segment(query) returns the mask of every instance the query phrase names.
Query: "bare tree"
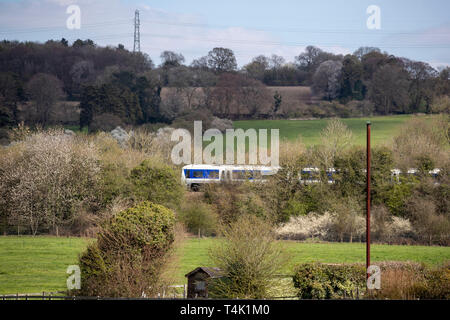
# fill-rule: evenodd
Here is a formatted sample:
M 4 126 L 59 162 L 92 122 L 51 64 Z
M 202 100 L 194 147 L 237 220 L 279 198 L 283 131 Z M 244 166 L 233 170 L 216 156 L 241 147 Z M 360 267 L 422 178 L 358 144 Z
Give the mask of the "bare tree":
M 191 64 L 190 66 L 195 69 L 209 70 L 208 61 L 208 56 L 203 56 L 198 59 L 194 59 Z
M 234 71 L 237 67 L 236 59 L 232 50 L 225 48 L 215 48 L 208 53 L 208 66 L 216 72 L 218 73 Z
M 354 236 L 362 236 L 364 229 L 364 219 L 361 214 L 361 208 L 357 200 L 353 198 L 343 198 L 345 199 L 339 200 L 332 204 L 333 228 L 337 234 L 340 241 L 343 242 L 345 234 L 349 237 L 349 241 L 352 243 Z
M 314 75 L 313 80 L 313 84 L 312 88 L 315 94 L 329 100 L 335 99 L 338 95 L 340 87 L 339 77 L 341 73 L 342 67 L 342 63 L 339 61 L 335 61 L 329 60 L 324 62 L 319 66 Z
M 241 75 L 225 73 L 226 74 L 221 75 L 213 92 L 212 100 L 213 114 L 221 118 L 229 118 L 233 119 L 241 117 L 250 116 L 254 117 L 263 114 L 269 114 L 271 106 L 270 101 L 270 95 L 266 87 L 260 82 Z
M 264 79 L 265 72 L 269 67 L 270 63 L 268 58 L 262 55 L 261 55 L 254 58 L 253 58 L 252 62 L 244 66 L 244 69 L 247 74 L 251 77 L 257 79 L 261 81 Z
M 171 51 L 163 51 L 160 56 L 161 60 L 162 60 L 161 67 L 177 67 L 181 65 L 185 60 L 184 56 L 180 53 L 176 53 Z
M 283 253 L 283 249 L 276 242 L 276 236 L 270 224 L 255 216 L 248 215 L 241 217 L 224 230 L 224 240 L 210 251 L 210 255 L 214 264 L 224 272 L 224 278 L 212 284 L 213 293 L 220 297 L 233 298 L 256 299 L 267 298 L 274 281 L 273 275 L 283 267 L 288 260 L 288 256 Z
M 353 140 L 353 136 L 352 132 L 340 119 L 334 118 L 329 121 L 326 128 L 322 131 L 320 135 L 321 139 L 321 148 L 319 148 L 319 155 L 320 161 L 323 167 L 327 169 L 333 166 L 334 159 L 338 156 L 344 153 L 347 149 L 352 144 Z
M 62 83 L 58 78 L 54 76 L 49 74 L 40 73 L 33 76 L 27 85 L 27 91 L 34 103 L 36 111 L 36 121 L 46 127 L 50 119 L 51 111 L 57 101 L 63 97 Z
M 199 91 L 200 82 L 197 75 L 194 71 L 187 67 L 181 66 L 183 67 L 179 67 L 171 69 L 168 75 L 168 86 L 176 88 L 177 93 L 181 95 L 185 101 L 187 105 L 186 106 L 189 111 L 192 107 L 193 101 L 197 91 Z

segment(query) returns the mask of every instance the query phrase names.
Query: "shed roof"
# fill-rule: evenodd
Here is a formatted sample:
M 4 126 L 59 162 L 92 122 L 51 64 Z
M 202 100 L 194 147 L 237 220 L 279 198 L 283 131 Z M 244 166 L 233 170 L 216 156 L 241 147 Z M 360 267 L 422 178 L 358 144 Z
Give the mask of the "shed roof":
M 185 277 L 188 277 L 200 271 L 201 271 L 207 274 L 212 278 L 219 278 L 224 276 L 224 275 L 223 271 L 219 268 L 211 267 L 199 267 L 186 274 Z

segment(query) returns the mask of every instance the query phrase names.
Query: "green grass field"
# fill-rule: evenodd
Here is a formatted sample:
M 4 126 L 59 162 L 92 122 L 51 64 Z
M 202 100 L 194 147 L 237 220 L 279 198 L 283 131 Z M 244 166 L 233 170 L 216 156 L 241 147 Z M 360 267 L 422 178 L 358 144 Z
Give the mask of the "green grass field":
M 8 237 L 0 237 L 0 294 L 52 292 L 65 290 L 67 275 L 66 270 L 69 265 L 76 264 L 78 255 L 91 240 L 82 238 L 26 237 L 6 236 Z M 361 243 L 306 243 L 285 241 L 286 250 L 290 253 L 292 260 L 282 273 L 291 275 L 293 266 L 299 263 L 310 262 L 345 263 L 365 262 L 365 245 Z M 422 262 L 431 265 L 439 264 L 450 259 L 450 247 L 402 246 L 380 245 L 372 245 L 372 262 L 389 260 Z M 178 269 L 175 281 L 179 284 L 185 283 L 184 275 L 198 266 L 211 266 L 208 255 L 208 250 L 219 240 L 210 238 L 202 239 L 188 238 L 178 251 Z
M 300 134 L 304 144 L 308 146 L 320 144 L 320 132 L 326 127 L 328 120 L 323 119 L 319 120 L 260 120 L 234 121 L 234 128 L 241 128 L 245 130 L 250 128 L 259 129 L 280 129 L 280 139 L 296 140 Z M 355 118 L 341 119 L 349 128 L 353 132 L 355 139 L 355 144 L 361 145 L 365 145 L 366 133 L 366 123 L 369 119 L 372 124 L 372 141 L 373 145 L 385 143 L 398 133 L 402 124 L 413 117 L 412 115 L 401 115 L 397 116 L 384 116 L 360 118 Z M 431 116 L 422 116 L 427 119 L 431 119 Z
M 90 240 L 81 238 L 31 237 L 0 236 L 0 294 L 17 293 L 28 293 L 51 292 L 65 289 L 67 276 L 66 271 L 69 265 L 76 264 L 77 260 L 78 254 L 84 250 Z

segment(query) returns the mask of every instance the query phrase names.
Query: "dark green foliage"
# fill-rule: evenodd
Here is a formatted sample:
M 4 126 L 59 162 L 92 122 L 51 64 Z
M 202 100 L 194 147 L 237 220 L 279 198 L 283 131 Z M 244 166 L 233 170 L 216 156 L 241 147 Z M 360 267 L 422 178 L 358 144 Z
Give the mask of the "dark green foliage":
M 403 183 L 401 184 L 393 184 L 388 188 L 385 189 L 384 194 L 380 194 L 381 198 L 376 202 L 382 202 L 379 200 L 383 199 L 385 204 L 389 209 L 392 214 L 398 216 L 406 216 L 405 210 L 405 206 L 408 200 L 412 193 L 413 185 L 409 183 Z
M 184 206 L 182 208 L 177 218 L 183 223 L 186 228 L 188 232 L 205 236 L 210 236 L 216 234 L 217 221 L 217 217 L 211 206 L 201 202 L 199 203 L 188 203 Z
M 115 73 L 111 81 L 99 86 L 89 86 L 85 87 L 81 95 L 81 100 L 80 107 L 81 111 L 80 118 L 80 127 L 90 125 L 95 115 L 110 114 L 117 116 L 126 124 L 135 125 L 147 122 L 154 122 L 161 121 L 162 117 L 159 112 L 160 96 L 161 89 L 159 85 L 150 81 L 147 77 L 141 76 L 137 76 L 134 73 L 122 71 L 124 72 Z
M 174 241 L 173 227 L 174 223 L 174 216 L 173 212 L 161 205 L 145 201 L 136 206 L 121 212 L 108 221 L 103 226 L 104 232 L 100 232 L 98 236 L 98 245 L 101 250 L 113 250 L 120 252 L 126 246 L 135 249 L 150 249 L 156 253 L 167 250 Z
M 274 106 L 273 113 L 276 114 L 280 108 L 282 103 L 282 97 L 278 91 L 276 91 L 273 98 L 274 98 Z
M 109 47 L 102 47 L 98 46 L 91 40 L 76 40 L 71 47 L 66 39 L 59 41 L 48 41 L 44 44 L 31 42 L 4 41 L 0 42 L 0 71 L 16 73 L 21 82 L 26 83 L 37 73 L 47 73 L 55 76 L 63 82 L 63 89 L 67 93 L 69 100 L 79 100 L 82 87 L 93 84 L 95 79 L 99 76 L 103 74 L 108 67 L 127 70 L 137 73 L 143 73 L 149 71 L 152 67 L 152 61 L 144 54 L 130 52 L 126 50 Z M 81 82 L 77 82 L 73 72 L 76 65 L 81 62 L 85 62 L 91 64 L 90 76 Z
M 179 176 L 174 169 L 167 165 L 155 164 L 148 160 L 146 160 L 131 171 L 130 180 L 133 186 L 133 194 L 136 200 L 146 200 L 165 205 L 171 207 L 175 207 L 179 205 L 183 194 L 183 190 L 179 180 Z
M 294 286 L 298 291 L 297 295 L 301 299 L 336 299 L 355 296 L 358 290 L 361 291 L 365 286 L 365 279 L 366 275 L 364 266 L 360 265 L 332 265 L 316 263 L 300 264 L 296 269 L 293 278 Z
M 363 67 L 361 62 L 356 56 L 352 55 L 348 55 L 344 57 L 341 76 L 340 82 L 341 84 L 341 89 L 340 96 L 342 100 L 363 100 L 365 92 L 365 87 L 362 82 L 363 72 Z
M 12 126 L 17 124 L 18 114 L 17 103 L 24 99 L 24 92 L 23 85 L 19 78 L 17 74 L 14 74 L 10 72 L 2 72 L 0 75 L 0 127 L 8 126 Z
M 161 271 L 168 253 L 174 241 L 174 229 L 175 218 L 173 212 L 163 206 L 148 202 L 143 202 L 135 207 L 125 210 L 103 223 L 97 237 L 97 242 L 90 245 L 87 250 L 80 256 L 79 261 L 81 272 L 81 290 L 75 294 L 86 296 L 121 297 L 140 297 L 144 292 L 148 295 L 156 293 L 161 282 Z

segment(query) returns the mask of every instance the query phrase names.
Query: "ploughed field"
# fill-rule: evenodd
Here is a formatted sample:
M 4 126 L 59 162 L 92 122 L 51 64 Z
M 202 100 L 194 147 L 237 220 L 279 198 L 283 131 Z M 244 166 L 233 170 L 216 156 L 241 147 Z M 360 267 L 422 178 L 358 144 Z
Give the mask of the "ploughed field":
M 34 237 L 0 236 L 0 294 L 33 293 L 61 291 L 65 290 L 67 277 L 66 270 L 69 265 L 76 264 L 78 255 L 85 249 L 89 242 L 96 240 L 85 238 L 40 236 Z M 287 275 L 291 274 L 294 265 L 307 262 L 345 263 L 365 262 L 365 243 L 314 243 L 287 241 L 283 241 L 286 249 L 292 256 L 291 262 L 282 272 Z M 450 247 L 405 246 L 385 245 L 372 245 L 372 262 L 383 261 L 414 261 L 434 265 L 450 260 Z M 188 238 L 176 252 L 178 257 L 175 284 L 182 284 L 186 282 L 184 275 L 198 266 L 212 266 L 207 253 L 219 239 L 211 238 Z

